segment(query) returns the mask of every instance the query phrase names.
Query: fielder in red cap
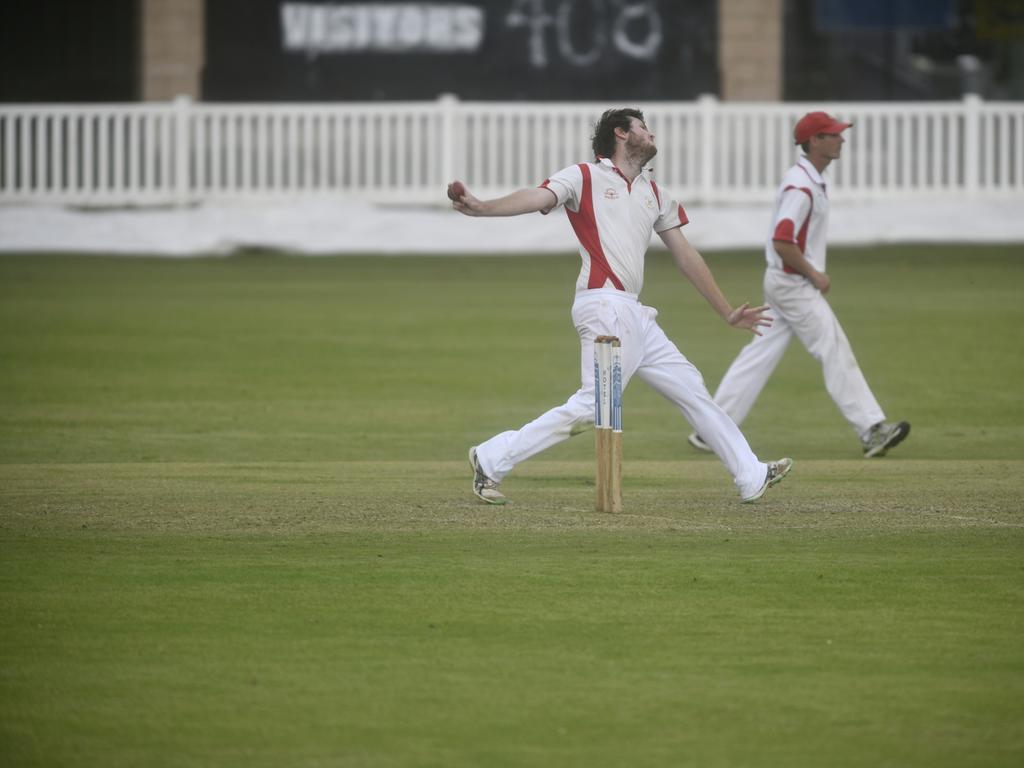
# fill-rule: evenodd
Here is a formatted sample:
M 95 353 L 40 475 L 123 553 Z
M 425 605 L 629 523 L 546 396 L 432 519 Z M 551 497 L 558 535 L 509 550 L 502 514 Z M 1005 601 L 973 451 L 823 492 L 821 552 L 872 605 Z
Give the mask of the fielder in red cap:
M 765 302 L 770 308 L 775 322 L 741 350 L 721 381 L 714 399 L 738 425 L 743 422 L 794 336 L 798 338 L 811 355 L 822 364 L 826 389 L 847 421 L 859 435 L 865 458 L 881 456 L 908 436 L 911 426 L 905 421 L 889 423 L 865 379 L 844 332 L 825 297 L 832 284 L 826 269 L 826 239 L 829 204 L 826 168 L 840 157 L 845 140 L 842 133 L 853 125 L 820 111 L 805 114 L 794 127 L 794 141 L 803 151 L 796 164 L 787 171 L 778 190 L 765 251 L 767 267 L 764 279 Z M 697 432 L 688 437 L 693 446 L 706 451 L 707 445 Z

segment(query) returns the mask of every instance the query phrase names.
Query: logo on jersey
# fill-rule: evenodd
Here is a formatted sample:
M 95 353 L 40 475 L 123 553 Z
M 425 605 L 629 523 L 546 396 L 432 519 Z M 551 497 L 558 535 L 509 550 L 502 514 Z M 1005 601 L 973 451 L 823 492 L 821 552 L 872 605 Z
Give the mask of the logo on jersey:
M 618 192 L 613 188 L 607 188 L 604 193 L 605 198 L 611 200 L 617 199 L 619 196 Z
M 654 209 L 656 206 L 654 199 L 649 196 L 644 201 L 646 206 L 650 209 Z

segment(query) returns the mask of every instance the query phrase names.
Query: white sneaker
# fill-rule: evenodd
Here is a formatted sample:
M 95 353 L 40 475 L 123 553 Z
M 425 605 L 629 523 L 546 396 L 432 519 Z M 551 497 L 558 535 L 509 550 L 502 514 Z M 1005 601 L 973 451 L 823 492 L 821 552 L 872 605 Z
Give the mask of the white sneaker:
M 872 427 L 867 437 L 862 442 L 865 458 L 878 457 L 884 456 L 888 450 L 903 441 L 910 433 L 910 424 L 905 421 L 894 423 L 880 422 Z
M 707 452 L 712 452 L 712 448 L 707 444 L 703 440 L 695 431 L 688 436 L 688 441 L 690 445 L 699 450 Z
M 485 503 L 495 505 L 504 505 L 508 500 L 498 489 L 500 482 L 493 480 L 485 475 L 481 469 L 476 454 L 476 446 L 469 448 L 469 461 L 474 473 L 473 486 L 473 493 Z
M 780 482 L 790 471 L 794 465 L 794 461 L 790 458 L 783 458 L 776 461 L 768 463 L 766 475 L 764 482 L 757 492 L 750 496 L 742 499 L 743 503 L 749 503 L 755 501 L 764 495 L 767 489 Z

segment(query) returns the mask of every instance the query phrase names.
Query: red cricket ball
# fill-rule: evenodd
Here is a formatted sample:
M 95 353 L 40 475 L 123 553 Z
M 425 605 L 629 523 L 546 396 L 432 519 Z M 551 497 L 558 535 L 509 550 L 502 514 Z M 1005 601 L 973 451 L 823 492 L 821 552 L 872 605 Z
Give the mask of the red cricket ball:
M 460 181 L 455 181 L 448 185 L 447 192 L 447 196 L 454 202 L 466 194 L 466 189 L 464 184 Z

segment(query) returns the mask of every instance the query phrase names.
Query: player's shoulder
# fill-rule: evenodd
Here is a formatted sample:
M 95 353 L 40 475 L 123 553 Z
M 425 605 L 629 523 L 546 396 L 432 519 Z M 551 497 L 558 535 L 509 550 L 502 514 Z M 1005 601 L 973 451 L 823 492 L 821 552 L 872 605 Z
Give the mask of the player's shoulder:
M 567 179 L 569 180 L 581 178 L 584 174 L 593 172 L 593 163 L 582 162 L 573 164 L 565 167 L 552 174 L 551 178 Z
M 805 187 L 809 186 L 809 177 L 799 163 L 795 163 L 788 168 L 783 175 L 781 183 L 781 188 L 792 187 Z
M 813 200 L 817 191 L 817 186 L 799 164 L 794 164 L 784 174 L 778 188 L 778 198 L 801 197 Z

